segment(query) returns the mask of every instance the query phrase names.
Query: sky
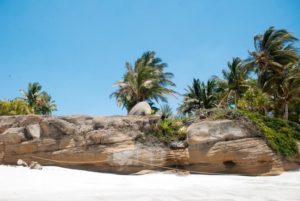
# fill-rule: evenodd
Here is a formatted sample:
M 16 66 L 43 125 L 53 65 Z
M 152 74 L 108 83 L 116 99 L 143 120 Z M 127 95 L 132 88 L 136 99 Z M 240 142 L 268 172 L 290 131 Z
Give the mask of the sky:
M 173 80 L 177 86 L 175 90 L 182 94 L 195 77 L 205 81 L 213 75 L 221 76 L 221 71 L 227 67 L 227 62 L 234 57 L 248 58 L 248 51 L 253 50 L 253 38 L 256 34 L 263 33 L 268 27 L 283 28 L 293 33 L 300 38 L 300 1 L 294 0 L 124 0 L 0 0 L 0 99 L 13 99 L 21 96 L 20 89 L 26 89 L 29 82 L 39 82 L 56 102 L 58 109 L 55 115 L 79 114 L 102 115 L 126 115 L 126 110 L 118 107 L 115 100 L 108 97 L 116 88 L 112 86 L 116 81 L 121 79 L 125 71 L 125 62 L 133 62 L 146 51 L 152 50 L 169 66 L 166 70 L 172 72 L 175 76 Z M 170 106 L 175 110 L 183 99 L 179 97 L 168 97 Z

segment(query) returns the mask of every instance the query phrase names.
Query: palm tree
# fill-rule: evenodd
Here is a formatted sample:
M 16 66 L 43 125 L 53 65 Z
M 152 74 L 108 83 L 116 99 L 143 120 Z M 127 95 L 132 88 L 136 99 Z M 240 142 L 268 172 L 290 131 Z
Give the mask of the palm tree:
M 172 116 L 173 116 L 172 108 L 167 104 L 163 104 L 165 105 L 162 105 L 160 109 L 161 115 L 161 119 L 163 120 L 168 118 Z
M 267 114 L 268 110 L 272 105 L 269 100 L 269 95 L 263 92 L 262 89 L 257 86 L 257 80 L 251 79 L 250 78 L 248 83 L 247 81 L 248 87 L 248 88 L 245 92 L 242 97 L 239 101 L 238 107 L 241 109 L 256 112 L 258 112 L 264 115 L 265 114 Z
M 38 98 L 36 104 L 36 111 L 38 114 L 47 115 L 51 115 L 52 112 L 57 110 L 57 108 L 54 100 L 52 100 L 52 98 L 47 92 L 43 91 Z
M 23 98 L 28 104 L 31 108 L 33 108 L 35 113 L 38 114 L 48 115 L 57 110 L 56 106 L 55 101 L 53 101 L 51 97 L 47 92 L 43 91 L 40 90 L 42 90 L 42 86 L 37 82 L 33 83 L 29 83 L 26 91 L 22 90 L 21 91 L 22 95 L 23 93 Z
M 249 76 L 249 70 L 243 65 L 243 61 L 239 58 L 237 57 L 232 59 L 232 62 L 228 62 L 228 70 L 224 70 L 222 71 L 224 79 L 223 81 L 221 80 L 218 81 L 223 88 L 223 96 L 220 101 L 219 104 L 220 106 L 226 99 L 227 103 L 229 99 L 233 97 L 234 101 L 235 108 L 237 109 L 238 105 L 238 101 L 241 96 L 246 90 L 248 87 L 247 83 Z
M 255 51 L 251 52 L 252 60 L 256 68 L 256 72 L 258 73 L 258 78 L 262 85 L 265 83 L 263 81 L 275 74 L 284 70 L 285 66 L 289 64 L 298 62 L 299 58 L 297 53 L 297 49 L 295 48 L 293 43 L 298 40 L 293 34 L 284 29 L 277 30 L 273 27 L 268 28 L 263 35 L 259 34 L 254 37 L 254 41 Z
M 184 99 L 182 104 L 178 109 L 178 111 L 184 114 L 189 114 L 196 111 L 200 109 L 209 109 L 215 107 L 217 102 L 216 91 L 216 83 L 215 79 L 212 79 L 208 80 L 206 85 L 198 79 L 193 79 L 193 81 L 192 86 L 188 86 L 184 95 Z
M 38 82 L 34 82 L 33 84 L 31 83 L 28 84 L 28 87 L 26 91 L 22 90 L 21 91 L 21 92 L 23 95 L 24 100 L 28 103 L 30 107 L 34 108 L 40 95 L 42 87 Z
M 272 90 L 272 85 L 277 87 L 276 88 L 277 105 L 282 108 L 283 113 L 283 117 L 284 119 L 288 119 L 289 115 L 289 103 L 298 98 L 299 98 L 300 94 L 300 69 L 298 66 L 294 65 L 290 67 L 286 67 L 282 73 L 278 75 L 275 75 L 271 78 L 267 80 L 265 84 L 266 88 Z M 266 87 L 269 86 L 271 87 Z
M 163 102 L 167 102 L 166 95 L 174 95 L 177 93 L 168 87 L 177 86 L 171 80 L 174 75 L 169 72 L 164 72 L 165 68 L 167 67 L 167 63 L 162 63 L 161 59 L 156 57 L 153 51 L 146 52 L 136 61 L 134 67 L 130 63 L 126 63 L 126 71 L 121 81 L 117 81 L 115 85 L 118 86 L 118 90 L 112 93 L 110 97 L 115 97 L 117 101 L 118 105 L 125 107 L 127 109 L 128 113 L 132 107 L 139 102 L 144 101 L 153 102 L 153 101 L 157 102 L 161 101 Z
M 270 95 L 274 103 L 274 108 L 275 116 L 278 116 L 280 112 L 280 108 L 282 108 L 282 104 L 284 104 L 284 117 L 287 118 L 288 112 L 287 113 L 288 104 L 284 97 L 288 94 L 282 91 L 287 91 L 287 87 L 290 83 L 291 79 L 289 71 L 291 70 L 290 66 L 294 66 L 299 60 L 299 55 L 297 54 L 297 50 L 294 46 L 294 44 L 298 39 L 291 33 L 284 29 L 277 30 L 273 27 L 269 27 L 263 35 L 260 34 L 254 37 L 255 52 L 250 52 L 251 58 L 252 63 L 256 72 L 258 76 L 258 81 L 259 85 L 262 89 Z M 284 79 L 286 81 L 284 85 L 283 83 Z

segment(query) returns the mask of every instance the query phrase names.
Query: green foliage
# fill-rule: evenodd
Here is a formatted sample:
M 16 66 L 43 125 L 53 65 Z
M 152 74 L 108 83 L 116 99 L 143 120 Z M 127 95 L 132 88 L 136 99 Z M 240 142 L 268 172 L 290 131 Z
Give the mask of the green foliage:
M 275 151 L 286 157 L 295 155 L 298 152 L 297 147 L 296 140 L 299 139 L 300 133 L 300 126 L 294 123 L 290 123 L 286 121 L 281 119 L 264 116 L 257 113 L 253 113 L 246 111 L 239 111 L 244 115 L 250 119 L 262 133 L 265 137 L 269 146 Z
M 292 121 L 288 122 L 290 127 L 292 128 L 293 132 L 293 137 L 296 139 L 300 141 L 300 124 L 299 123 L 291 122 Z
M 271 105 L 270 99 L 267 94 L 263 92 L 260 88 L 257 87 L 256 82 L 255 80 L 251 80 L 253 81 L 249 82 L 249 87 L 242 97 L 238 103 L 238 106 L 240 109 L 254 112 L 258 112 L 261 114 L 265 114 L 268 110 L 269 107 L 270 109 L 270 103 Z
M 297 48 L 295 47 L 295 43 L 298 39 L 291 33 L 284 29 L 280 29 L 278 30 L 273 27 L 271 27 L 262 34 L 257 35 L 254 37 L 255 51 L 250 52 L 251 60 L 251 64 L 256 73 L 258 78 L 257 82 L 263 91 L 269 94 L 273 101 L 273 109 L 275 116 L 281 116 L 288 120 L 290 102 L 299 97 L 300 93 L 299 56 Z
M 55 102 L 53 101 L 51 96 L 46 92 L 42 91 L 44 92 L 41 92 L 39 97 L 38 98 L 34 108 L 35 108 L 36 113 L 39 114 L 48 115 L 52 113 L 52 112 L 57 110 Z
M 297 49 L 294 45 L 298 39 L 290 32 L 284 29 L 275 29 L 274 27 L 270 27 L 263 34 L 259 34 L 254 37 L 255 52 L 250 52 L 255 69 L 258 75 L 258 80 L 262 87 L 264 86 L 265 82 L 274 75 L 281 72 L 285 67 L 291 63 L 295 63 L 299 61 L 299 56 L 297 53 Z
M 243 61 L 238 57 L 232 59 L 232 62 L 228 62 L 227 67 L 228 65 L 228 69 L 222 71 L 224 80 L 223 81 L 219 81 L 219 85 L 220 84 L 224 87 L 219 89 L 222 95 L 221 94 L 219 105 L 221 105 L 225 103 L 225 106 L 230 106 L 234 105 L 236 109 L 238 106 L 238 102 L 240 98 L 246 90 L 247 90 L 248 86 L 247 80 L 249 76 L 249 72 L 248 68 L 245 67 Z
M 187 133 L 186 128 L 184 124 L 180 119 L 172 118 L 165 118 L 167 119 L 160 120 L 155 126 L 151 132 L 151 136 L 152 135 L 158 138 L 159 141 L 168 144 L 173 141 L 177 141 L 184 140 L 186 139 L 186 135 Z
M 34 112 L 33 108 L 28 105 L 25 101 L 18 99 L 14 99 L 16 100 L 8 101 L 1 101 L 0 99 L 0 115 L 22 115 L 33 114 Z
M 296 99 L 291 102 L 290 101 L 289 114 L 289 120 L 295 122 L 300 123 L 300 97 L 299 97 Z
M 207 115 L 208 120 L 228 119 L 245 121 L 245 116 L 249 122 L 249 119 L 263 135 L 266 139 L 267 143 L 275 152 L 287 157 L 295 155 L 298 151 L 296 141 L 300 139 L 300 124 L 294 122 L 290 122 L 282 119 L 265 116 L 258 113 L 240 110 L 229 110 L 219 109 L 215 108 L 215 109 L 206 110 L 202 111 Z
M 147 103 L 150 105 L 151 109 L 151 113 L 152 115 L 156 114 L 159 110 L 158 106 L 157 108 L 154 102 L 150 101 Z
M 184 95 L 184 99 L 182 104 L 181 105 L 178 109 L 179 112 L 185 114 L 191 114 L 198 111 L 199 109 L 204 108 L 206 109 L 216 107 L 217 103 L 216 90 L 216 81 L 213 79 L 208 80 L 206 84 L 198 79 L 193 79 L 193 81 L 192 86 L 188 86 Z
M 37 82 L 33 83 L 29 83 L 26 91 L 22 90 L 23 98 L 34 111 L 34 113 L 38 114 L 47 115 L 51 114 L 52 112 L 57 110 L 56 106 L 55 101 L 53 101 L 51 97 L 47 92 L 43 91 L 40 90 L 42 90 L 42 86 Z
M 229 109 L 213 108 L 214 109 L 205 110 L 201 110 L 201 113 L 205 114 L 206 117 L 210 120 L 228 119 L 235 120 L 233 119 L 238 119 L 242 116 L 241 115 L 237 110 Z
M 167 104 L 163 104 L 165 105 L 162 105 L 160 110 L 161 112 L 161 118 L 164 119 L 169 118 L 173 116 L 172 108 Z
M 150 51 L 145 53 L 135 62 L 134 66 L 129 63 L 126 63 L 126 71 L 124 75 L 122 80 L 116 82 L 116 85 L 119 89 L 113 93 L 112 93 L 110 97 L 115 97 L 119 106 L 123 106 L 129 111 L 137 103 L 142 101 L 153 102 L 153 101 L 158 102 L 158 101 L 167 102 L 166 95 L 173 95 L 177 93 L 173 90 L 168 87 L 173 87 L 176 85 L 171 80 L 174 76 L 172 73 L 164 71 L 168 64 L 163 63 L 161 59 L 156 57 L 155 52 Z

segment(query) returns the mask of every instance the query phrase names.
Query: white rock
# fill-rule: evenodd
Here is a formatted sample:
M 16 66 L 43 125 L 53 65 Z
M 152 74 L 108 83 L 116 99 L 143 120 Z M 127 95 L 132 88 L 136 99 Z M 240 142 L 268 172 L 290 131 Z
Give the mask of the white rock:
M 28 126 L 27 125 L 26 129 L 28 137 L 35 139 L 39 139 L 40 137 L 40 132 L 41 134 L 40 129 L 41 131 L 40 126 L 39 124 L 33 124 Z
M 41 166 L 38 162 L 35 161 L 32 161 L 29 166 L 30 169 L 33 169 L 42 170 L 43 166 L 42 168 L 42 164 Z
M 27 163 L 21 159 L 18 159 L 17 161 L 17 165 L 20 166 L 28 167 Z
M 140 102 L 138 103 L 130 110 L 129 115 L 150 115 L 152 112 L 152 110 L 150 106 L 147 102 Z

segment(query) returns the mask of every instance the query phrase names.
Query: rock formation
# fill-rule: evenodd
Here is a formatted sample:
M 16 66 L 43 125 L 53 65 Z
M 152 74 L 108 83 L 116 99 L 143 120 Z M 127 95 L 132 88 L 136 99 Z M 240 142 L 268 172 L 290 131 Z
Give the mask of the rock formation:
M 189 157 L 190 169 L 195 170 L 200 169 L 204 171 L 249 174 L 276 174 L 283 171 L 283 165 L 280 159 L 267 145 L 265 141 L 257 131 L 252 127 L 247 126 L 247 124 L 240 121 L 226 120 L 220 120 L 216 121 L 204 121 L 192 124 L 188 130 Z
M 30 115 L 26 116 L 0 116 L 0 164 L 10 164 L 15 165 L 20 158 L 28 164 L 35 161 L 42 165 L 53 165 L 91 170 L 126 174 L 148 169 L 155 170 L 163 170 L 171 168 L 177 168 L 186 170 L 196 173 L 204 172 L 211 173 L 234 173 L 250 175 L 278 174 L 286 168 L 296 167 L 296 163 L 300 162 L 299 158 L 288 161 L 281 158 L 269 148 L 259 133 L 252 126 L 240 121 L 226 120 L 211 121 L 205 120 L 192 123 L 188 128 L 187 146 L 179 146 L 175 149 L 159 144 L 142 143 L 138 139 L 149 134 L 153 125 L 158 121 L 158 117 L 148 116 L 115 116 L 107 117 L 77 116 L 66 116 L 58 117 Z
M 150 106 L 147 102 L 141 102 L 137 103 L 129 112 L 129 115 L 150 115 L 152 111 L 152 110 Z

